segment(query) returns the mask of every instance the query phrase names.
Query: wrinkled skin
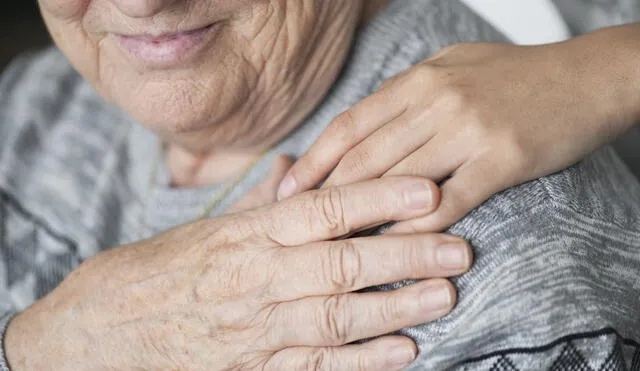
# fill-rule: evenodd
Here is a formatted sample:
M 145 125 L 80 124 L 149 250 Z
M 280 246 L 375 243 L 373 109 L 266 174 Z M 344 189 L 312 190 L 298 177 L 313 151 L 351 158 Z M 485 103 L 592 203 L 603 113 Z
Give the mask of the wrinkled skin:
M 261 151 L 271 145 L 300 123 L 318 103 L 332 84 L 342 66 L 361 15 L 362 2 L 358 0 L 180 0 L 39 0 L 43 15 L 54 40 L 75 67 L 97 90 L 102 96 L 120 106 L 135 118 L 170 141 L 192 152 L 207 152 L 213 149 Z M 189 30 L 213 23 L 217 24 L 213 38 L 202 51 L 176 68 L 162 68 L 143 64 L 121 47 L 117 35 L 160 33 Z
M 436 234 L 423 234 L 337 239 L 359 229 L 393 220 L 405 220 L 430 213 L 438 206 L 438 191 L 434 183 L 418 178 L 400 177 L 317 191 L 249 211 L 240 212 L 179 227 L 151 239 L 116 248 L 88 260 L 67 277 L 57 289 L 12 320 L 6 333 L 5 348 L 13 371 L 52 369 L 76 370 L 145 369 L 224 370 L 400 370 L 413 360 L 417 352 L 412 340 L 399 336 L 385 336 L 364 344 L 350 345 L 357 340 L 378 336 L 441 317 L 452 309 L 456 295 L 451 283 L 439 277 L 457 276 L 468 269 L 472 258 L 469 246 L 458 238 Z M 362 288 L 410 278 L 431 278 L 396 291 L 355 293 Z

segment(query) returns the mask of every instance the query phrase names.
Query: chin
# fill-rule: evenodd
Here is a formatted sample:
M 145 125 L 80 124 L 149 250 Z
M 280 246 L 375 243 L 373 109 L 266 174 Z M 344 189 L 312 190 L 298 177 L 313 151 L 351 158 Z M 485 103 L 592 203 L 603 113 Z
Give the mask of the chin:
M 183 136 L 209 130 L 218 125 L 216 117 L 212 117 L 209 110 L 204 107 L 194 107 L 188 104 L 183 104 L 174 102 L 156 101 L 144 101 L 138 105 L 132 104 L 124 105 L 125 110 L 135 119 L 142 124 L 164 136 L 168 135 L 175 136 Z
M 197 132 L 210 130 L 235 112 L 242 103 L 241 97 L 220 97 L 214 92 L 222 90 L 217 88 L 218 84 L 197 85 L 184 79 L 173 79 L 168 76 L 164 80 L 157 82 L 142 81 L 137 83 L 124 82 L 121 86 L 111 89 L 113 101 L 120 106 L 136 120 L 155 131 L 177 135 L 191 134 Z
M 207 152 L 214 148 L 231 148 L 236 144 L 240 125 L 235 124 L 239 121 L 227 119 L 234 115 L 232 109 L 218 110 L 210 105 L 201 104 L 196 106 L 187 101 L 181 101 L 161 99 L 131 100 L 120 105 L 139 123 L 158 134 L 164 140 L 178 145 L 191 152 Z

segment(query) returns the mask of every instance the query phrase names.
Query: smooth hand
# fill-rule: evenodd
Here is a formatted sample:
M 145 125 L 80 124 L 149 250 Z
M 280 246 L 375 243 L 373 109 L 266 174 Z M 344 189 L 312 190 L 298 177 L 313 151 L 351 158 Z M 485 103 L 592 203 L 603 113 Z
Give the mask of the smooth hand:
M 620 54 L 602 55 L 602 44 L 608 43 L 604 34 L 594 34 L 565 43 L 531 47 L 523 47 L 499 44 L 460 44 L 445 49 L 432 58 L 387 81 L 377 92 L 337 117 L 311 148 L 292 168 L 280 186 L 279 195 L 281 199 L 313 187 L 327 177 L 324 187 L 347 184 L 377 177 L 404 175 L 423 176 L 441 183 L 442 201 L 438 210 L 424 217 L 396 224 L 390 232 L 440 231 L 449 226 L 494 194 L 511 186 L 561 170 L 578 161 L 629 127 L 632 122 L 630 112 L 639 108 L 623 109 L 639 96 L 620 88 L 623 81 L 632 81 L 631 76 L 638 75 L 638 67 L 617 71 L 613 60 L 625 60 Z
M 16 317 L 6 330 L 5 349 L 13 371 L 55 369 L 61 370 L 114 369 L 248 370 L 399 370 L 416 357 L 415 343 L 403 336 L 384 336 L 360 345 L 351 342 L 381 335 L 441 317 L 453 308 L 456 291 L 444 277 L 459 275 L 469 268 L 471 256 L 468 244 L 455 237 L 437 234 L 422 234 L 336 239 L 353 231 L 394 220 L 406 220 L 428 214 L 437 208 L 439 193 L 434 183 L 417 177 L 394 177 L 310 192 L 247 212 L 240 212 L 179 227 L 151 239 L 109 250 L 81 264 L 56 290 Z M 412 278 L 431 278 L 395 291 L 358 293 L 362 288 Z

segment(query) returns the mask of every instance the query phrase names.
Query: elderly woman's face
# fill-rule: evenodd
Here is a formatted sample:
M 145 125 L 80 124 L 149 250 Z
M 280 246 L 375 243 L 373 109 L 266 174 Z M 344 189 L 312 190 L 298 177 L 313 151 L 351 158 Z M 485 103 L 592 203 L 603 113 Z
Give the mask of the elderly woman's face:
M 357 25 L 362 5 L 361 0 L 39 0 L 45 20 L 56 43 L 85 78 L 94 85 L 101 95 L 122 107 L 134 117 L 165 137 L 195 151 L 203 151 L 217 147 L 245 148 L 262 144 L 269 136 L 287 131 L 297 124 L 318 104 L 333 82 L 341 67 Z

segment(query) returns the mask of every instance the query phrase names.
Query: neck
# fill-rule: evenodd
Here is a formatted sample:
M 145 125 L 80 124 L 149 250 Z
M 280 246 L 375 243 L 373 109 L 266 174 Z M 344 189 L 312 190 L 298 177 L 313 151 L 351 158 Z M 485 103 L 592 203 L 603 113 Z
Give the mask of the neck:
M 215 152 L 198 154 L 194 154 L 174 145 L 169 145 L 165 154 L 165 161 L 171 173 L 171 186 L 181 188 L 204 186 L 222 183 L 240 174 L 259 158 L 263 154 L 249 151 L 223 152 Z
M 180 188 L 195 187 L 221 183 L 242 173 L 263 154 L 263 150 L 252 151 L 248 150 L 240 151 L 214 151 L 207 153 L 192 153 L 175 144 L 168 144 L 165 159 L 171 175 L 171 186 Z M 364 0 L 360 22 L 361 26 L 371 21 L 391 0 Z M 276 143 L 284 137 L 288 133 L 283 133 Z

